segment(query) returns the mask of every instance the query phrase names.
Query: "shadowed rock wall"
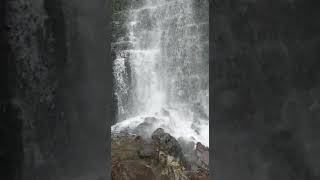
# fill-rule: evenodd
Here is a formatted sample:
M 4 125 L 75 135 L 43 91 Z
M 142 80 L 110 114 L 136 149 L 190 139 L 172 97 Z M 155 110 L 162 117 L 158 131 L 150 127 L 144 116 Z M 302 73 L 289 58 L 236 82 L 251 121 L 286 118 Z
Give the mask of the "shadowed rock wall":
M 108 123 L 111 116 L 109 108 L 111 101 L 112 87 L 107 84 L 112 84 L 111 64 L 108 67 L 108 57 L 109 49 L 108 44 L 107 1 L 74 1 L 52 0 L 14 0 L 1 2 L 1 45 L 1 54 L 4 59 L 1 80 L 1 139 L 5 139 L 0 155 L 6 161 L 0 167 L 7 173 L 5 179 L 11 180 L 15 176 L 19 179 L 60 179 L 64 177 L 68 179 L 79 177 L 88 177 L 92 178 L 105 177 L 108 171 L 106 163 L 108 152 L 107 135 L 109 127 Z
M 320 163 L 317 152 L 320 147 L 318 130 L 320 115 L 319 97 L 320 77 L 319 71 L 320 67 L 319 55 L 320 41 L 320 24 L 316 19 L 320 17 L 318 1 L 286 0 L 277 1 L 273 0 L 246 0 L 242 1 L 228 0 L 211 1 L 213 9 L 210 23 L 212 36 L 211 42 L 215 52 L 211 54 L 213 63 L 211 70 L 212 104 L 214 133 L 212 137 L 214 150 L 214 179 L 267 179 L 278 180 L 318 179 L 320 175 Z

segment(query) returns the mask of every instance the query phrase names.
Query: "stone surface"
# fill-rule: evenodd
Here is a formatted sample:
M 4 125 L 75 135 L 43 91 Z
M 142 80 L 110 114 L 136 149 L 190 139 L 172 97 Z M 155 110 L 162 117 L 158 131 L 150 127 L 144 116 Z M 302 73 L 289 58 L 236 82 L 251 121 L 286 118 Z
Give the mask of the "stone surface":
M 105 158 L 107 154 L 105 144 L 107 139 L 105 135 L 106 117 L 110 115 L 107 109 L 108 95 L 111 102 L 112 90 L 106 84 L 112 80 L 111 65 L 106 61 L 109 48 L 107 48 L 108 40 L 100 37 L 105 37 L 106 21 L 105 2 L 97 0 L 90 1 L 80 0 L 5 0 L 0 2 L 1 16 L 0 30 L 1 46 L 1 85 L 0 96 L 1 118 L 0 128 L 4 135 L 3 145 L 6 158 L 7 165 L 1 166 L 0 172 L 14 173 L 15 178 L 0 175 L 1 179 L 57 179 L 61 176 L 79 176 L 100 171 L 99 175 L 105 174 Z M 4 158 L 0 154 L 0 159 Z
M 308 179 L 319 179 L 320 173 L 320 162 L 315 152 L 319 147 L 319 134 L 314 123 L 314 118 L 320 118 L 313 112 L 312 107 L 316 107 L 317 101 L 312 95 L 312 91 L 320 86 L 319 65 L 320 24 L 315 19 L 320 17 L 319 2 L 298 0 L 244 0 L 240 1 L 232 0 L 216 0 L 211 2 L 211 8 L 216 9 L 212 13 L 210 24 L 211 31 L 210 42 L 215 50 L 210 58 L 211 62 L 210 69 L 211 76 L 210 83 L 210 100 L 213 104 L 212 114 L 214 122 L 210 124 L 210 129 L 215 129 L 210 138 L 215 145 L 214 154 L 214 179 L 236 179 L 240 180 L 253 179 L 293 180 Z
M 198 165 L 203 168 L 208 169 L 209 167 L 209 148 L 205 147 L 205 146 L 198 142 L 196 146 L 196 152 L 198 159 Z
M 138 163 L 135 161 L 127 161 L 117 162 L 113 161 L 112 164 L 112 170 L 111 175 L 113 180 L 141 180 L 145 179 L 152 180 L 156 180 L 156 177 L 154 173 L 151 168 L 146 165 L 142 163 Z
M 159 128 L 152 133 L 152 138 L 159 151 L 163 151 L 176 158 L 178 158 L 184 165 L 186 162 L 185 158 L 184 156 L 180 145 L 178 141 L 173 137 L 169 134 L 164 132 L 165 131 L 161 128 Z
M 123 133 L 112 134 L 112 178 L 118 179 L 122 179 L 128 176 L 129 177 L 137 176 L 145 178 L 151 178 L 167 180 L 178 180 L 201 179 L 208 179 L 208 169 L 196 165 L 197 163 L 196 159 L 192 162 L 188 162 L 180 160 L 185 157 L 184 156 L 181 148 L 177 140 L 159 128 L 153 134 L 153 139 L 145 139 L 140 136 L 121 132 Z M 193 162 L 197 168 L 191 170 L 188 166 Z M 137 164 L 137 166 L 131 169 L 132 164 Z M 196 153 L 195 149 L 192 150 L 195 158 Z

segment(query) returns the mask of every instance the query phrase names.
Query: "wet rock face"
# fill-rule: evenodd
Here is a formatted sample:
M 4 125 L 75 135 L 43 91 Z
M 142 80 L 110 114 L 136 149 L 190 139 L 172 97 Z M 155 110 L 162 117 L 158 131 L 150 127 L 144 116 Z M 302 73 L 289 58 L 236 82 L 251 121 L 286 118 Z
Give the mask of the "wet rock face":
M 112 164 L 112 170 L 111 175 L 113 180 L 121 180 L 134 179 L 138 180 L 140 179 L 156 180 L 156 177 L 154 173 L 151 168 L 146 165 L 142 163 L 138 163 L 134 161 L 127 161 L 119 162 L 113 161 Z
M 209 148 L 206 147 L 200 143 L 197 143 L 196 148 L 196 153 L 198 158 L 198 162 L 197 163 L 199 166 L 204 168 L 207 169 L 209 168 Z
M 152 144 L 150 143 L 143 143 L 141 147 L 138 152 L 139 157 L 142 158 L 150 158 L 155 156 L 154 148 Z
M 14 83 L 14 77 L 12 77 L 14 71 L 12 59 L 8 57 L 12 56 L 12 52 L 10 52 L 10 48 L 8 44 L 8 38 L 6 30 L 5 32 L 6 22 L 6 8 L 8 1 L 4 0 L 0 2 L 0 55 L 1 59 L 0 72 L 0 132 L 0 140 L 1 144 L 0 149 L 0 175 L 1 179 L 8 179 L 17 180 L 21 179 L 21 167 L 23 155 L 22 130 L 22 121 L 19 117 L 20 111 L 17 107 L 10 102 L 13 95 L 12 92 Z
M 320 65 L 319 56 L 320 33 L 319 32 L 320 24 L 311 19 L 320 18 L 319 3 L 299 0 L 283 0 L 279 1 L 273 0 L 263 0 L 259 1 L 249 0 L 242 1 L 230 0 L 223 1 L 217 0 L 212 3 L 212 7 L 216 10 L 210 24 L 214 32 L 210 43 L 214 43 L 215 53 L 212 57 L 213 62 L 212 81 L 214 92 L 211 97 L 215 108 L 213 109 L 215 129 L 214 137 L 210 137 L 216 144 L 215 155 L 215 179 L 267 179 L 280 180 L 318 179 L 320 174 L 318 158 L 310 158 L 316 156 L 315 150 L 319 148 L 319 133 L 315 130 L 318 123 L 314 123 L 314 118 L 320 118 L 316 112 L 318 101 L 313 92 L 319 88 L 320 82 L 319 70 Z
M 208 179 L 208 171 L 207 166 L 204 165 L 207 159 L 206 152 L 207 154 L 209 149 L 199 144 L 197 150 L 193 148 L 195 144 L 183 144 L 188 146 L 192 145 L 188 151 L 189 154 L 192 154 L 193 159 L 190 158 L 186 159 L 179 143 L 176 139 L 169 134 L 165 133 L 163 129 L 159 128 L 152 133 L 152 138 L 148 139 L 145 139 L 140 136 L 123 132 L 117 134 L 113 133 L 112 136 L 112 178 L 121 180 L 127 177 L 141 177 L 150 179 L 177 180 L 187 180 L 192 179 L 197 180 Z M 194 168 L 190 168 L 190 164 L 193 164 Z M 131 168 L 132 165 L 136 165 L 136 167 Z M 193 160 L 189 161 L 186 160 Z
M 104 46 L 107 41 L 101 38 L 104 27 L 103 6 L 99 10 L 90 7 L 86 14 L 80 6 L 88 1 L 78 1 L 74 2 L 62 0 L 11 0 L 1 2 L 1 13 L 5 12 L 5 17 L 1 19 L 1 34 L 4 33 L 6 37 L 4 41 L 8 43 L 7 48 L 0 48 L 9 52 L 8 61 L 8 69 L 3 72 L 10 82 L 9 87 L 11 93 L 6 101 L 10 102 L 11 106 L 18 109 L 16 115 L 12 115 L 13 122 L 12 126 L 16 126 L 16 134 L 20 136 L 16 143 L 24 144 L 20 150 L 22 154 L 16 156 L 22 158 L 23 177 L 27 179 L 59 179 L 60 174 L 71 173 L 80 174 L 79 166 L 87 166 L 82 168 L 86 170 L 99 163 L 96 159 L 106 155 L 104 147 L 105 140 L 105 124 L 106 106 L 105 94 L 113 94 L 103 85 L 112 74 L 104 76 L 102 72 L 110 72 L 101 59 L 106 59 L 104 55 L 108 51 Z M 92 6 L 98 6 L 104 3 L 99 0 L 88 3 Z M 103 166 L 105 162 L 101 160 L 101 169 L 106 170 Z M 96 126 L 100 119 L 102 125 Z M 94 141 L 88 140 L 94 136 Z M 90 158 L 88 154 L 95 156 Z M 81 160 L 85 163 L 77 163 Z M 3 102 L 1 97 L 1 108 Z M 97 123 L 92 123 L 95 119 Z M 88 133 L 84 131 L 92 131 Z
M 183 164 L 187 163 L 182 152 L 181 146 L 177 140 L 169 134 L 164 132 L 165 131 L 161 128 L 158 128 L 157 130 L 153 132 L 152 137 L 153 140 L 155 144 L 159 149 L 161 151 L 163 151 L 176 158 L 180 159 Z
M 150 137 L 152 133 L 155 129 L 155 124 L 159 122 L 160 121 L 162 120 L 154 117 L 146 117 L 142 123 L 138 125 L 135 129 L 132 130 L 133 133 L 144 137 Z
M 6 23 L 4 31 L 8 45 L 8 52 L 12 54 L 8 59 L 10 62 L 10 69 L 6 70 L 11 82 L 8 86 L 11 92 L 9 102 L 17 109 L 15 121 L 20 121 L 21 129 L 20 133 L 17 126 L 15 134 L 20 134 L 23 147 L 23 151 L 19 158 L 23 159 L 20 165 L 16 165 L 22 167 L 19 172 L 23 169 L 23 177 L 29 179 L 48 177 L 46 176 L 61 164 L 63 151 L 65 147 L 67 139 L 66 121 L 64 119 L 60 108 L 62 104 L 59 98 L 60 93 L 58 89 L 62 74 L 64 62 L 67 57 L 66 52 L 66 45 L 64 21 L 64 17 L 61 5 L 59 0 L 55 0 L 51 1 L 43 0 L 32 1 L 28 0 L 13 0 L 7 2 L 3 8 L 5 13 L 5 18 L 2 22 Z M 55 174 L 50 174 L 54 178 Z
M 208 172 L 206 171 L 198 171 L 195 173 L 193 173 L 188 176 L 189 178 L 189 180 L 208 180 L 209 176 Z

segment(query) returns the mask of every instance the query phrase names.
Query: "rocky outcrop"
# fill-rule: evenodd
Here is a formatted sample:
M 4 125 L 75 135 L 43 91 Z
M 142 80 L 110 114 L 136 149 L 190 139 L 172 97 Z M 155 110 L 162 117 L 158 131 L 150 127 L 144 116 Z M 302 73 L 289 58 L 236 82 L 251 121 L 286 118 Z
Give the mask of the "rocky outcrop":
M 156 148 L 156 151 L 161 154 L 162 152 L 169 155 L 174 157 L 175 158 L 184 166 L 188 165 L 187 164 L 180 145 L 176 139 L 169 134 L 164 132 L 164 129 L 160 128 L 158 129 L 152 134 L 152 138 Z
M 200 180 L 208 179 L 209 174 L 207 167 L 200 163 L 206 163 L 207 157 L 205 151 L 208 153 L 207 148 L 199 145 L 198 143 L 198 148 L 191 150 L 195 158 L 198 152 L 198 160 L 196 157 L 194 161 L 188 161 L 184 156 L 184 152 L 181 147 L 179 142 L 169 134 L 165 133 L 163 129 L 160 128 L 152 133 L 152 139 L 146 139 L 140 136 L 123 132 L 122 133 L 112 134 L 111 156 L 112 158 L 112 171 L 111 175 L 114 180 L 120 180 L 128 178 L 131 179 L 137 179 L 137 177 L 144 179 L 157 180 L 161 179 L 166 180 Z M 194 164 L 197 168 L 190 169 L 190 164 Z
M 156 178 L 156 176 L 150 167 L 142 163 L 141 163 L 134 161 L 121 161 L 123 162 L 116 161 L 112 161 L 112 179 L 117 180 L 136 179 L 146 179 L 155 180 Z
M 138 125 L 134 130 L 132 130 L 134 134 L 135 134 L 145 137 L 150 137 L 152 133 L 155 129 L 155 124 L 157 124 L 160 120 L 161 122 L 161 119 L 153 117 L 146 117 L 143 122 Z
M 203 168 L 205 169 L 209 169 L 209 148 L 205 147 L 205 146 L 198 142 L 196 146 L 196 153 L 197 157 L 198 161 L 197 159 L 197 164 L 198 166 Z

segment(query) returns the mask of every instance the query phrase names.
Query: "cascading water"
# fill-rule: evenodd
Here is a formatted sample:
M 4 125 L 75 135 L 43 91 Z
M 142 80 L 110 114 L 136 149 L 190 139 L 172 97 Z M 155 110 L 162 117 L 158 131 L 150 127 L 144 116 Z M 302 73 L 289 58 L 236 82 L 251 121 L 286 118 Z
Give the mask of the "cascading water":
M 155 129 L 160 127 L 175 137 L 193 141 L 200 142 L 205 145 L 209 146 L 209 79 L 208 34 L 208 0 L 139 0 L 139 2 L 132 1 L 128 8 L 118 13 L 122 13 L 124 18 L 122 26 L 119 20 L 114 22 L 126 32 L 122 34 L 113 42 L 114 57 L 115 95 L 117 99 L 118 116 L 117 123 L 112 126 L 112 131 L 133 131 L 140 127 L 144 127 L 145 135 L 150 135 Z

